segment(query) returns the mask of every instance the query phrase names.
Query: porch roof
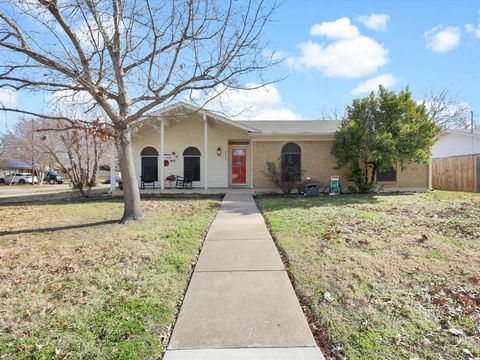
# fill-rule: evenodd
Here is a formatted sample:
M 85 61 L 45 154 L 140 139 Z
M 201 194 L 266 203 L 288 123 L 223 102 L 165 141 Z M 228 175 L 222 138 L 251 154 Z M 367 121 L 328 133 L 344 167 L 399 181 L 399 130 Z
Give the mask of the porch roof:
M 256 120 L 232 120 L 220 115 L 217 113 L 194 105 L 184 101 L 180 101 L 163 108 L 146 114 L 143 119 L 165 116 L 169 112 L 176 109 L 187 109 L 187 112 L 184 111 L 183 115 L 188 115 L 194 113 L 198 113 L 203 114 L 216 120 L 251 133 L 261 135 L 333 135 L 339 128 L 342 121 L 332 120 L 266 120 L 262 121 Z
M 203 114 L 216 120 L 241 129 L 248 132 L 252 133 L 256 133 L 260 132 L 260 130 L 248 125 L 238 121 L 231 120 L 220 115 L 212 111 L 207 110 L 203 108 L 190 104 L 184 101 L 180 101 L 170 105 L 158 110 L 149 113 L 144 116 L 144 118 L 159 117 L 165 116 L 165 114 L 172 110 L 177 109 L 185 108 L 189 111 L 183 115 L 189 115 L 193 113 L 198 113 Z

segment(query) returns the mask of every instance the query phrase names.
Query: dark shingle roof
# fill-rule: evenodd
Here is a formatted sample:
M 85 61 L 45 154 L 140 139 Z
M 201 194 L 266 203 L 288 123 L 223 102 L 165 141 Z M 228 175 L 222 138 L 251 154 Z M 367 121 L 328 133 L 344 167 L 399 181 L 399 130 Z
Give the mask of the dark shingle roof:
M 341 121 L 331 120 L 267 120 L 263 121 L 253 120 L 247 121 L 237 121 L 240 123 L 254 128 L 259 130 L 263 133 L 270 134 L 332 134 L 339 129 Z

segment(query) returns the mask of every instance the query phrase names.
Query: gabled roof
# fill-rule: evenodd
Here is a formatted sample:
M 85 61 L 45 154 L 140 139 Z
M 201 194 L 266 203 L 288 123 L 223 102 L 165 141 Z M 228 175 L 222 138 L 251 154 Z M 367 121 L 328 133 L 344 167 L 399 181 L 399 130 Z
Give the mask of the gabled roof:
M 197 112 L 208 116 L 216 120 L 255 134 L 268 135 L 330 135 L 335 133 L 340 127 L 341 121 L 331 120 L 267 120 L 263 121 L 255 120 L 231 120 L 212 111 L 207 110 L 184 101 L 180 101 L 156 111 L 151 112 L 145 115 L 144 118 L 161 117 L 172 110 L 185 108 L 190 112 Z
M 184 101 L 180 101 L 173 104 L 167 106 L 159 110 L 151 112 L 145 115 L 145 118 L 152 117 L 160 117 L 171 110 L 185 108 L 192 112 L 197 112 L 201 114 L 204 114 L 218 121 L 222 122 L 249 132 L 255 133 L 259 132 L 259 130 L 250 126 L 237 121 L 230 120 L 214 112 L 207 110 Z
M 253 120 L 247 121 L 237 121 L 243 124 L 259 129 L 262 134 L 277 134 L 282 135 L 291 134 L 289 135 L 298 134 L 323 134 L 328 135 L 333 134 L 340 128 L 341 121 L 331 120 L 267 120 L 263 121 Z

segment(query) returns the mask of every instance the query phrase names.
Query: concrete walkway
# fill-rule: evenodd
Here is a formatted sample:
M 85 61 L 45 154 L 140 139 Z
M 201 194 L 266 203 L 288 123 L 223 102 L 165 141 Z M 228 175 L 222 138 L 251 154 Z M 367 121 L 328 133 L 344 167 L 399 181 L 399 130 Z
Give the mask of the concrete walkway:
M 316 360 L 324 358 L 314 340 L 276 248 L 262 217 L 251 195 L 247 194 L 227 194 L 217 215 L 210 228 L 189 286 L 164 359 L 171 360 Z

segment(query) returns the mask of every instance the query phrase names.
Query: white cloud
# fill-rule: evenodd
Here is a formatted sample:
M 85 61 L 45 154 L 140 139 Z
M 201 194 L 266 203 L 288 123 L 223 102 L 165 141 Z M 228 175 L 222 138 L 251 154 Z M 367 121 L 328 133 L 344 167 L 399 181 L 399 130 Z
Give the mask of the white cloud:
M 299 44 L 300 52 L 299 56 L 287 58 L 287 64 L 295 68 L 313 68 L 321 71 L 324 76 L 348 78 L 354 78 L 371 75 L 388 62 L 388 50 L 371 38 L 364 36 L 359 37 L 335 42 L 326 46 L 315 42 L 309 41 L 305 43 Z
M 387 25 L 388 22 L 390 18 L 388 14 L 375 14 L 371 14 L 357 17 L 357 20 L 366 27 L 372 30 L 379 31 L 386 31 Z
M 255 116 L 247 119 L 254 120 L 301 120 L 304 118 L 300 115 L 295 113 L 291 110 L 286 108 L 280 108 L 276 109 L 272 109 L 258 112 Z
M 295 120 L 302 119 L 302 116 L 293 112 L 284 102 L 277 88 L 272 84 L 257 88 L 260 85 L 253 83 L 246 86 L 252 90 L 243 90 L 218 88 L 216 92 L 210 92 L 206 94 L 194 93 L 191 97 L 194 101 L 200 104 L 204 103 L 206 99 L 213 99 L 206 106 L 207 109 L 223 113 L 228 117 L 237 120 Z M 218 97 L 214 96 L 220 93 Z
M 373 38 L 362 35 L 356 26 L 352 25 L 349 18 L 344 17 L 334 21 L 314 25 L 310 30 L 310 34 L 314 36 L 323 36 L 333 41 L 329 43 L 323 43 L 311 41 L 304 42 L 299 44 L 300 54 L 297 56 L 291 56 L 286 59 L 286 63 L 293 68 L 300 69 L 315 69 L 321 71 L 324 76 L 347 78 L 354 78 L 371 75 L 388 62 L 388 51 L 383 45 L 376 42 Z
M 382 74 L 369 79 L 361 83 L 354 89 L 350 92 L 354 95 L 359 95 L 371 92 L 371 91 L 375 91 L 378 89 L 379 85 L 383 85 L 385 88 L 389 88 L 394 87 L 398 80 L 393 74 Z
M 11 107 L 15 107 L 17 106 L 18 94 L 15 92 L 9 89 L 0 89 L 0 106 Z
M 465 26 L 465 30 L 469 33 L 470 33 L 473 38 L 480 39 L 480 19 L 479 22 L 477 25 L 477 26 L 470 24 L 466 24 Z M 480 10 L 478 10 L 478 14 L 480 15 Z
M 466 31 L 472 35 L 472 37 L 479 39 L 480 37 L 480 24 L 475 27 L 474 25 L 470 24 L 466 24 L 465 27 Z
M 459 27 L 454 27 L 452 26 L 444 28 L 442 25 L 438 25 L 433 28 L 425 32 L 424 35 L 427 42 L 426 47 L 432 50 L 432 51 L 442 53 L 450 51 L 454 49 L 460 45 L 461 35 L 461 31 Z
M 310 31 L 310 35 L 315 36 L 324 36 L 328 38 L 336 40 L 356 38 L 361 35 L 357 27 L 351 24 L 349 17 L 344 17 L 335 21 L 329 22 L 324 22 L 320 24 L 316 24 L 311 27 Z

